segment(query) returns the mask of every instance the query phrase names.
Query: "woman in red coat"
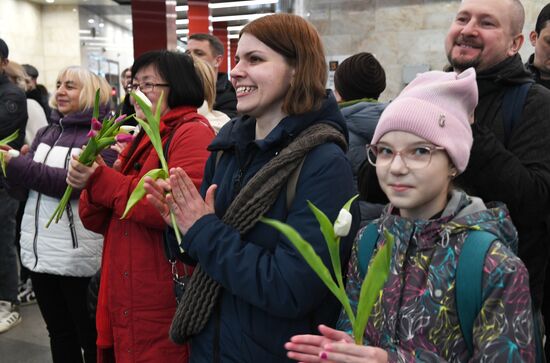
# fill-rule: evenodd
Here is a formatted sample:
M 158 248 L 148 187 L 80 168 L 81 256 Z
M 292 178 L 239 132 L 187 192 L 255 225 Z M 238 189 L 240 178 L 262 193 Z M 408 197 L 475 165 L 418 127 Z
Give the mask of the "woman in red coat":
M 171 267 L 164 253 L 163 232 L 166 226 L 159 212 L 143 198 L 133 209 L 125 219 L 121 219 L 130 195 L 143 175 L 150 170 L 160 167 L 159 159 L 147 135 L 142 131 L 122 153 L 114 169 L 96 163 L 89 168 L 72 159 L 68 177 L 69 183 L 77 188 L 84 188 L 80 202 L 80 216 L 86 228 L 105 235 L 100 288 L 98 300 L 96 323 L 98 331 L 98 362 L 187 362 L 188 352 L 186 346 L 179 346 L 170 341 L 168 333 L 176 305 Z M 209 154 L 206 147 L 214 137 L 214 132 L 207 120 L 196 112 L 204 99 L 202 83 L 195 71 L 192 58 L 188 55 L 167 51 L 152 51 L 138 57 L 132 68 L 132 88 L 141 90 L 152 103 L 155 111 L 162 92 L 160 133 L 164 145 L 170 140 L 167 156 L 169 168 L 180 166 L 188 173 L 198 189 L 202 181 L 204 165 Z M 146 119 L 141 109 L 135 104 L 137 118 Z M 179 265 L 179 274 L 190 273 L 190 268 Z

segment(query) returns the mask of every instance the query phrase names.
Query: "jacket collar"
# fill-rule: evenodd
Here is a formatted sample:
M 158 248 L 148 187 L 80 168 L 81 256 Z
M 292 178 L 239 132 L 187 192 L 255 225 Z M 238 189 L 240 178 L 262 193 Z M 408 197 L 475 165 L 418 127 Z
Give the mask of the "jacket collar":
M 170 110 L 164 115 L 161 118 L 161 131 L 165 128 L 172 129 L 178 124 L 193 121 L 199 116 L 197 113 L 197 107 L 184 105 L 183 106 L 179 106 Z M 210 127 L 207 121 L 201 119 L 204 123 Z
M 59 124 L 62 118 L 64 126 L 83 126 L 87 127 L 91 125 L 91 121 L 93 113 L 93 108 L 89 108 L 82 111 L 73 113 L 66 115 L 62 115 L 57 109 L 53 109 L 50 118 L 49 122 L 52 124 Z M 99 109 L 99 119 L 102 120 L 109 112 L 109 107 L 105 105 L 101 105 Z
M 336 101 L 331 91 L 327 91 L 326 97 L 319 110 L 313 111 L 299 115 L 290 115 L 282 119 L 280 123 L 262 140 L 255 140 L 255 126 L 256 120 L 252 117 L 245 115 L 234 119 L 229 122 L 222 128 L 217 136 L 208 148 L 210 151 L 232 149 L 236 148 L 244 150 L 251 144 L 255 144 L 260 150 L 267 150 L 273 148 L 282 148 L 298 135 L 302 131 L 308 127 L 319 122 L 326 122 L 342 132 L 348 141 L 348 131 L 344 118 L 340 112 Z

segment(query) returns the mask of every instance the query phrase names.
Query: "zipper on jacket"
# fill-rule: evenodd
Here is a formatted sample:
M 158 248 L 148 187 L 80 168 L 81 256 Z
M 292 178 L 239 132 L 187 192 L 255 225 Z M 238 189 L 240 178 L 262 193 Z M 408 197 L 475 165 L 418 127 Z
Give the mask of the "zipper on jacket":
M 234 186 L 233 199 L 239 193 L 243 186 L 243 178 L 247 171 L 255 156 L 256 151 L 251 152 L 247 153 L 247 158 L 244 164 L 241 164 L 239 152 L 238 148 L 235 148 L 236 159 L 238 166 L 238 171 L 236 177 L 234 181 Z
M 66 211 L 68 216 L 69 222 L 69 226 L 71 234 L 73 250 L 74 249 L 78 248 L 78 242 L 76 230 L 74 222 L 74 217 L 70 200 L 69 201 L 66 207 Z M 68 151 L 66 155 L 64 167 L 66 169 L 68 169 L 68 165 L 70 161 L 71 156 L 71 152 L 73 147 L 71 146 Z M 75 142 L 76 140 L 76 135 L 75 137 Z M 73 144 L 74 146 L 74 142 L 73 140 Z
M 33 242 L 33 251 L 35 259 L 35 263 L 33 268 L 36 268 L 38 263 L 37 238 L 38 240 L 39 217 L 39 209 L 41 197 L 42 193 L 38 192 L 37 201 L 35 209 L 35 232 Z M 59 122 L 59 126 L 61 130 L 56 140 L 52 145 L 46 154 L 42 162 L 45 166 L 50 153 L 56 145 L 60 138 L 63 133 L 63 129 L 62 122 L 63 118 L 61 118 Z
M 397 315 L 396 318 L 395 328 L 393 332 L 392 340 L 392 344 L 397 345 L 399 344 L 398 332 L 400 328 L 401 322 L 402 312 L 401 314 L 401 309 L 403 305 L 404 290 L 406 287 L 406 274 L 408 266 L 411 264 L 410 261 L 412 253 L 411 248 L 411 242 L 414 238 L 415 233 L 416 229 L 416 225 L 413 225 L 413 228 L 409 242 L 407 246 L 407 250 L 405 255 L 402 269 L 403 273 L 402 278 L 402 285 L 400 291 L 400 295 L 398 305 L 396 312 Z

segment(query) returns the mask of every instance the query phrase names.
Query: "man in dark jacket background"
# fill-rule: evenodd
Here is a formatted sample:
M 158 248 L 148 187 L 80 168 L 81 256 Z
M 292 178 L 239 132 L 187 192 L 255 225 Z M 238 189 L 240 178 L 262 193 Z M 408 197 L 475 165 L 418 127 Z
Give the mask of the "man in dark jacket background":
M 237 103 L 235 91 L 229 81 L 227 73 L 219 72 L 219 67 L 222 62 L 225 50 L 224 46 L 218 38 L 209 34 L 201 33 L 196 33 L 189 36 L 187 47 L 187 53 L 191 54 L 209 63 L 214 69 L 217 75 L 216 92 L 216 99 L 212 109 L 226 113 L 231 119 L 237 115 L 236 107 Z
M 474 195 L 481 197 L 485 202 L 496 201 L 506 202 L 519 235 L 519 256 L 528 268 L 530 276 L 530 287 L 535 311 L 539 318 L 543 299 L 545 274 L 549 253 L 549 242 L 546 221 L 550 213 L 550 117 L 550 91 L 538 84 L 533 84 L 528 92 L 520 119 L 510 133 L 509 142 L 505 142 L 505 133 L 503 123 L 503 97 L 507 88 L 532 81 L 530 73 L 525 69 L 518 53 L 524 41 L 522 31 L 525 16 L 523 7 L 518 0 L 464 0 L 461 5 L 457 15 L 450 28 L 445 41 L 448 60 L 455 71 L 460 72 L 470 67 L 476 68 L 479 93 L 479 101 L 471 127 L 474 138 L 468 169 L 456 180 L 457 185 Z
M 530 34 L 530 41 L 535 49 L 534 53 L 530 56 L 526 65 L 533 74 L 536 82 L 550 89 L 550 2 L 542 9 L 537 18 L 535 29 Z
M 549 89 L 550 89 L 550 3 L 542 8 L 537 18 L 535 29 L 530 34 L 530 42 L 535 47 L 535 51 L 529 58 L 526 66 L 531 72 L 536 83 L 540 84 Z M 550 268 L 547 267 L 546 273 L 544 295 L 542 311 L 544 318 L 545 327 L 550 328 Z M 545 353 L 546 357 L 550 357 L 550 342 L 545 345 Z M 550 217 L 547 223 L 547 227 L 550 233 Z M 548 342 L 548 334 L 547 339 Z
M 17 294 L 18 290 L 17 259 L 15 247 L 15 239 L 16 225 L 15 218 L 19 202 L 9 195 L 3 184 L 4 178 L 0 176 L 0 304 L 0 333 L 10 329 L 21 321 L 21 317 L 19 313 Z M 6 138 L 14 132 L 19 130 L 19 137 L 9 145 L 16 149 L 20 149 L 23 143 L 28 115 L 26 99 L 24 92 L 10 82 L 4 72 L 4 68 L 8 63 L 9 48 L 4 41 L 0 38 L 0 140 Z

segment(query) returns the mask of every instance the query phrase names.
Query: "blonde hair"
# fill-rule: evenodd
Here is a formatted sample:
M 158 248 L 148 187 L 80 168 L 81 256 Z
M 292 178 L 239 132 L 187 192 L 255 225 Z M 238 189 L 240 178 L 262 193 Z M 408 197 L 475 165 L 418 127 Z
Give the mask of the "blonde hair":
M 25 92 L 27 92 L 28 88 L 28 83 L 30 82 L 30 78 L 21 65 L 13 61 L 10 61 L 5 68 L 5 74 L 10 78 L 12 82 Z
M 66 80 L 72 80 L 81 90 L 79 100 L 79 104 L 80 110 L 83 110 L 93 108 L 94 104 L 96 90 L 100 88 L 100 105 L 109 105 L 110 101 L 111 87 L 104 77 L 101 77 L 82 67 L 78 66 L 70 66 L 61 70 L 56 80 L 56 84 Z M 54 95 L 50 100 L 50 104 L 52 107 L 57 109 L 57 103 Z
M 212 111 L 216 96 L 216 74 L 214 68 L 208 63 L 197 57 L 193 57 L 195 69 L 202 82 L 204 90 L 204 98 L 208 105 L 208 110 Z

